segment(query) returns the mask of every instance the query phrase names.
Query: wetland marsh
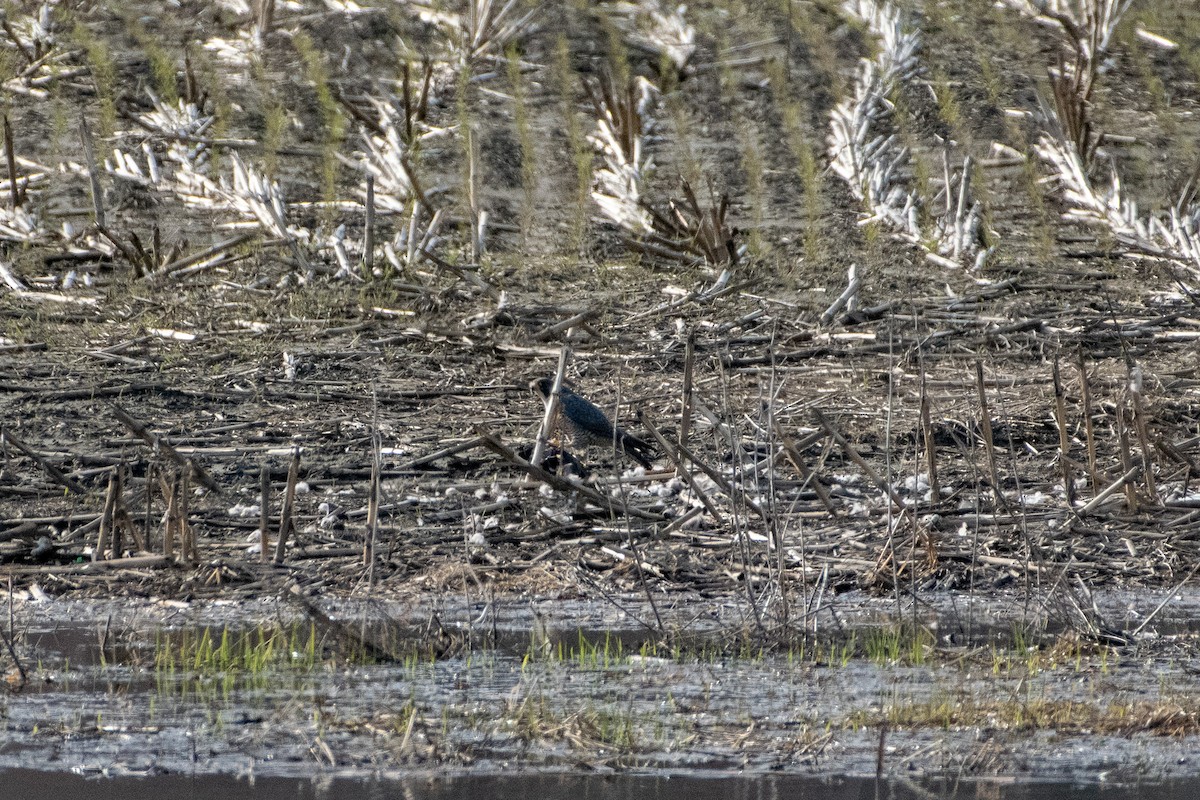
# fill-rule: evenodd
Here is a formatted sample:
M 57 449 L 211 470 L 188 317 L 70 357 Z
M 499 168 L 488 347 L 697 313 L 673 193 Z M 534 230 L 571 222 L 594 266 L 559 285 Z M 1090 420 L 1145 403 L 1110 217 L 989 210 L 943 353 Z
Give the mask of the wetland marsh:
M 0 781 L 25 797 L 187 792 L 270 797 L 529 795 L 909 797 L 1191 797 L 1199 776 L 1200 388 L 1198 361 L 1200 12 L 1192 1 L 850 0 L 688 3 L 289 1 L 8 2 L 0 35 L 5 155 L 0 177 L 0 579 L 4 591 Z M 567 434 L 528 384 L 549 375 L 565 381 L 656 450 L 649 469 Z

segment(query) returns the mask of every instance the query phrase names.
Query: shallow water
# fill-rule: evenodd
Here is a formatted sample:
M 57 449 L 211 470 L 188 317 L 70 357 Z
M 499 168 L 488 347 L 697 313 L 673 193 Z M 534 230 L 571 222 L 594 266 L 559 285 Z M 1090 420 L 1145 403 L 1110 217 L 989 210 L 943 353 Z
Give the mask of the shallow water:
M 719 624 L 699 631 L 682 654 L 640 650 L 650 637 L 628 619 L 603 618 L 605 606 L 590 605 L 573 616 L 565 606 L 534 633 L 528 604 L 513 604 L 496 613 L 495 625 L 479 625 L 479 608 L 440 608 L 439 618 L 449 631 L 471 628 L 471 646 L 435 657 L 419 646 L 395 663 L 370 663 L 337 654 L 325 637 L 308 649 L 312 624 L 270 615 L 197 608 L 164 615 L 149 608 L 64 606 L 31 608 L 21 643 L 32 681 L 0 706 L 0 769 L 51 768 L 91 776 L 190 775 L 218 782 L 232 776 L 264 786 L 306 786 L 314 774 L 369 781 L 378 776 L 422 775 L 407 783 L 367 783 L 387 797 L 438 772 L 460 774 L 459 784 L 437 784 L 439 792 L 519 772 L 536 784 L 536 770 L 606 778 L 578 789 L 588 795 L 610 790 L 615 774 L 649 776 L 628 791 L 667 797 L 681 775 L 722 781 L 759 776 L 716 791 L 772 794 L 788 779 L 802 792 L 806 780 L 875 775 L 882 739 L 883 775 L 889 779 L 1011 776 L 1018 783 L 986 784 L 990 797 L 1061 797 L 1066 780 L 1085 787 L 1137 786 L 1200 774 L 1197 738 L 1086 729 L 1077 709 L 1089 709 L 1102 722 L 1142 703 L 1194 710 L 1200 687 L 1191 635 L 1132 648 L 1064 647 L 1054 634 L 1014 643 L 1017 626 L 998 612 L 974 615 L 968 640 L 955 616 L 926 609 L 923 619 L 934 629 L 920 648 L 906 644 L 889 656 L 877 640 L 886 612 L 843 607 L 844 633 L 778 652 L 732 649 Z M 259 669 L 210 657 L 202 664 L 189 663 L 198 640 L 220 641 L 222 630 L 241 631 L 256 617 L 265 630 L 283 624 L 287 645 Z M 1158 601 L 1154 596 L 1108 599 L 1112 619 L 1123 607 L 1134 622 Z M 392 645 L 421 643 L 412 620 L 393 613 Z M 1186 631 L 1191 602 L 1182 599 L 1161 624 Z M 874 782 L 836 784 L 851 797 L 874 797 Z M 884 796 L 902 796 L 903 785 L 888 783 Z M 203 781 L 193 790 L 203 796 L 217 790 Z M 360 610 L 340 608 L 341 619 L 356 619 Z
M 97 778 L 73 774 L 19 769 L 0 771 L 2 796 L 32 800 L 159 800 L 163 797 L 220 797 L 226 800 L 331 800 L 338 798 L 359 798 L 366 800 L 419 797 L 435 800 L 459 800 L 463 798 L 586 798 L 592 800 L 769 800 L 786 797 L 795 800 L 909 800 L 985 798 L 995 800 L 1190 800 L 1196 796 L 1196 784 L 1189 780 L 1121 787 L 1042 782 L 966 782 L 953 787 L 930 784 L 922 785 L 862 778 L 824 778 L 788 775 L 752 777 L 722 774 L 701 777 L 693 775 L 548 775 L 380 778 L 363 780 L 333 777 L 300 778 L 260 778 L 254 781 L 225 776 L 158 775 L 151 778 L 126 776 Z

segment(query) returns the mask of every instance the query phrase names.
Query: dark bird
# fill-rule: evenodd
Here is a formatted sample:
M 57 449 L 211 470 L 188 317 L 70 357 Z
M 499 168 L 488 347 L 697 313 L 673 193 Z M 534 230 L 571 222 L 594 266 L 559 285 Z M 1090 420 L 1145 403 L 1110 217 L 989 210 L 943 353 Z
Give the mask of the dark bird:
M 650 444 L 615 426 L 599 408 L 566 386 L 561 386 L 558 418 L 577 446 L 599 445 L 617 448 L 644 467 L 650 468 L 654 449 Z M 530 383 L 530 388 L 549 404 L 554 381 L 550 378 L 538 378 Z

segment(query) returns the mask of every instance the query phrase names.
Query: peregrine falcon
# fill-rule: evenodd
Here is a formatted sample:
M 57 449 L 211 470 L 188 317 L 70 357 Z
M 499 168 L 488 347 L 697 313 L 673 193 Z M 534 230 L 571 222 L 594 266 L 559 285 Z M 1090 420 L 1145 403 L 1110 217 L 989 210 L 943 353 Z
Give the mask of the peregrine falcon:
M 654 448 L 648 443 L 613 425 L 604 413 L 597 406 L 563 385 L 560 392 L 559 417 L 565 429 L 577 446 L 599 445 L 617 448 L 644 467 L 649 468 L 651 464 L 650 457 L 654 455 Z M 550 378 L 538 378 L 530 383 L 530 388 L 548 404 L 554 381 Z

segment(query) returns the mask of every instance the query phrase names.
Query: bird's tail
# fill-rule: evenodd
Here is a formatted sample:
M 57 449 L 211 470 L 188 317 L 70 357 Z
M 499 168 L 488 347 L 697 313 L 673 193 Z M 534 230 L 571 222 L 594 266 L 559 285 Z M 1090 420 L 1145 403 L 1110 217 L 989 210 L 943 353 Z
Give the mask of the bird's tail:
M 623 452 L 642 466 L 648 469 L 652 466 L 652 458 L 658 454 L 656 448 L 647 442 L 636 437 L 622 430 L 619 443 Z

